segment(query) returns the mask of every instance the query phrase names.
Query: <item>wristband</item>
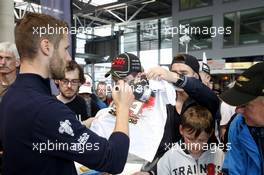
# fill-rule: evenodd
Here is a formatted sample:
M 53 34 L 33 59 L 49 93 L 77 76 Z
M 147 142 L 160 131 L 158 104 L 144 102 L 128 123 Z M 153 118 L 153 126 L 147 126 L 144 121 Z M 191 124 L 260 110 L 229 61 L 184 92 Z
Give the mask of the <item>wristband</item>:
M 184 75 L 180 74 L 178 74 L 179 76 L 178 80 L 174 83 L 172 84 L 177 87 L 182 87 L 183 83 L 184 85 L 185 79 L 186 79 Z

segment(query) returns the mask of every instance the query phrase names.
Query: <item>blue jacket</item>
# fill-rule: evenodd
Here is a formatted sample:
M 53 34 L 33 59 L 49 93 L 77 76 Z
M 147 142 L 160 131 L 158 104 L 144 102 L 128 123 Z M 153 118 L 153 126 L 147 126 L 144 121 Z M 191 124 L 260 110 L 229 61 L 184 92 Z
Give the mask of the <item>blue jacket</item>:
M 44 79 L 38 75 L 34 74 L 19 74 L 15 82 L 12 84 L 3 98 L 0 107 L 0 139 L 2 140 L 4 149 L 4 158 L 3 156 L 4 167 L 3 174 L 10 175 L 22 174 L 29 175 L 37 174 L 56 175 L 76 175 L 77 173 L 74 165 L 74 161 L 78 162 L 92 169 L 114 173 L 119 173 L 123 170 L 127 157 L 129 145 L 129 140 L 128 136 L 120 132 L 114 132 L 108 140 L 99 136 L 88 129 L 77 120 L 74 113 L 64 104 L 51 95 L 50 85 L 48 79 Z
M 228 141 L 230 144 L 231 148 L 227 153 L 224 161 L 223 168 L 223 172 L 224 172 L 230 175 L 261 175 L 261 159 L 259 151 L 257 146 L 245 122 L 244 117 L 240 114 L 238 114 L 232 122 L 229 129 L 228 137 Z

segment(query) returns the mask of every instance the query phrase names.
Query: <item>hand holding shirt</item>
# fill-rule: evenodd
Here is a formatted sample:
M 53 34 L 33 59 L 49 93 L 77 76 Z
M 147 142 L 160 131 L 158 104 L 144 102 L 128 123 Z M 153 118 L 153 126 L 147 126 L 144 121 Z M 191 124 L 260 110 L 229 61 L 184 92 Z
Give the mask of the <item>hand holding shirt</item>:
M 162 80 L 163 81 L 149 80 L 149 86 L 155 93 L 155 97 L 154 106 L 151 108 L 143 108 L 139 119 L 136 124 L 129 123 L 129 127 L 130 143 L 129 153 L 133 154 L 148 161 L 152 161 L 158 148 L 160 142 L 163 135 L 164 129 L 165 124 L 167 116 L 166 108 L 166 104 L 170 104 L 175 105 L 176 94 L 173 86 L 167 82 Z M 108 139 L 114 129 L 115 123 L 115 117 L 111 114 L 109 112 L 112 108 L 107 108 L 99 111 L 96 116 L 94 121 L 93 121 L 90 129 L 99 135 Z

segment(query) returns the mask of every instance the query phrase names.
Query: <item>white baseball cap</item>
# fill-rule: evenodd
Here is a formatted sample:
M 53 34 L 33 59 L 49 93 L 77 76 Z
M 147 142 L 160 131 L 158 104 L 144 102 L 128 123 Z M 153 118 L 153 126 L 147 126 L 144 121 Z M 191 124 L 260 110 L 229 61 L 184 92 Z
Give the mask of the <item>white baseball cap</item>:
M 90 95 L 92 92 L 92 78 L 88 75 L 86 74 L 84 75 L 86 80 L 85 83 L 80 86 L 79 90 L 79 94 L 89 93 Z

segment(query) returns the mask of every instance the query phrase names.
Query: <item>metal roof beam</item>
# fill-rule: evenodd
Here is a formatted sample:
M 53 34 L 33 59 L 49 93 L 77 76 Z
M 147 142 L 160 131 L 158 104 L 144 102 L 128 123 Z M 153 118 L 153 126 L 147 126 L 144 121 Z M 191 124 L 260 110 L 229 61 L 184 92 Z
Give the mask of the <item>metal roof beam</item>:
M 106 11 L 118 19 L 122 22 L 125 22 L 125 20 L 120 17 L 112 11 L 110 10 L 106 10 Z
M 96 21 L 107 24 L 112 24 L 113 22 L 107 20 L 94 16 L 88 15 L 77 13 L 78 14 L 74 14 L 80 17 L 90 19 L 94 21 Z
M 128 22 L 130 22 L 136 15 L 142 11 L 142 9 L 148 4 L 145 4 L 139 8 L 127 21 Z

